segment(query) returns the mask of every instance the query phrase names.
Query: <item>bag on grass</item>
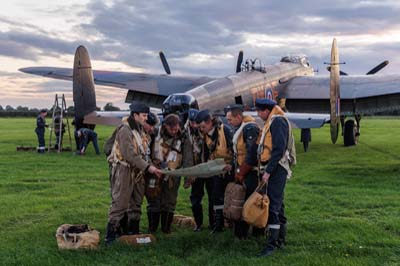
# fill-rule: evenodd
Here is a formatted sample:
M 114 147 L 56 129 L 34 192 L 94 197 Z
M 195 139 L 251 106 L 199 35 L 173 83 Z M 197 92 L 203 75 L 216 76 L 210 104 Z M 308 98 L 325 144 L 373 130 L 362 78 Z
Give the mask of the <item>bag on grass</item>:
M 266 184 L 261 182 L 256 189 L 250 196 L 246 201 L 243 207 L 243 213 L 242 211 L 243 218 L 248 224 L 254 226 L 258 228 L 264 228 L 267 224 L 268 220 L 269 208 L 269 199 L 267 195 L 260 193 L 262 189 Z
M 241 219 L 242 215 L 242 211 L 243 205 L 245 201 L 246 189 L 244 185 L 235 183 L 236 182 L 230 182 L 227 186 L 225 191 L 224 200 L 224 207 L 223 211 L 224 217 L 230 220 L 234 221 L 238 221 Z
M 100 233 L 97 231 L 92 229 L 86 224 L 75 225 L 67 224 L 63 224 L 57 229 L 56 236 L 57 242 L 59 249 L 94 249 L 98 247 L 100 239 Z
M 122 236 L 118 238 L 118 241 L 123 243 L 126 244 L 135 246 L 151 244 L 157 241 L 154 235 L 150 234 L 137 234 L 135 235 L 122 235 Z

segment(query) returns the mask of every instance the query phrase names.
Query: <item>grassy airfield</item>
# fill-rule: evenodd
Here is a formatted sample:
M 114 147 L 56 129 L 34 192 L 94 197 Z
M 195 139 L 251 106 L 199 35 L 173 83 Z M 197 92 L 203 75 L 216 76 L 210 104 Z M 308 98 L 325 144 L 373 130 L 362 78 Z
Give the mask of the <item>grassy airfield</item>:
M 16 146 L 36 146 L 35 119 L 0 118 L 0 265 L 224 265 L 400 265 L 400 119 L 363 119 L 359 146 L 344 148 L 340 138 L 337 145 L 330 144 L 329 125 L 319 130 L 314 130 L 309 153 L 303 153 L 301 143 L 297 143 L 298 165 L 286 189 L 286 208 L 289 221 L 287 245 L 284 251 L 279 251 L 270 258 L 254 258 L 266 240 L 253 238 L 243 241 L 235 240 L 229 230 L 217 236 L 210 235 L 208 230 L 193 234 L 190 229 L 173 228 L 173 234 L 166 236 L 157 233 L 158 242 L 154 245 L 135 248 L 118 244 L 108 248 L 103 245 L 96 251 L 58 251 L 54 233 L 58 226 L 64 223 L 85 223 L 100 231 L 103 242 L 108 209 L 110 203 L 108 170 L 104 155 L 96 156 L 91 145 L 86 156 L 76 156 L 69 152 L 61 154 L 52 153 L 43 155 L 32 152 L 16 152 Z M 176 213 L 190 215 L 189 191 L 181 188 Z M 114 128 L 98 126 L 99 142 L 100 147 Z M 147 228 L 146 213 L 142 216 L 141 231 Z M 297 141 L 300 131 L 295 131 Z

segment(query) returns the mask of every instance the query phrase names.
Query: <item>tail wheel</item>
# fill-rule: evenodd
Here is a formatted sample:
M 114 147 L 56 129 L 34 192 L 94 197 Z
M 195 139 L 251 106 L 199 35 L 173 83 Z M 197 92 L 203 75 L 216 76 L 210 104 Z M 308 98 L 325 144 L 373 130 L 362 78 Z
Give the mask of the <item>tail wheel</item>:
M 344 146 L 349 146 L 356 145 L 358 141 L 357 126 L 356 122 L 353 120 L 347 120 L 344 125 Z

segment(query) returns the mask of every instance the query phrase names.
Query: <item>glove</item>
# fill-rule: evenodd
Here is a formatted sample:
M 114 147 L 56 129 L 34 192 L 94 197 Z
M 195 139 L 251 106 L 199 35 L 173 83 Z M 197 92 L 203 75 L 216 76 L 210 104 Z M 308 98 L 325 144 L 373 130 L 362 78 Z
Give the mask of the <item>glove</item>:
M 193 183 L 195 180 L 195 178 L 193 177 L 188 177 L 184 179 L 184 182 L 183 187 L 186 189 L 190 187 Z
M 243 163 L 239 168 L 235 176 L 235 181 L 241 183 L 243 183 L 246 175 L 251 171 L 253 167 L 252 166 L 245 163 Z

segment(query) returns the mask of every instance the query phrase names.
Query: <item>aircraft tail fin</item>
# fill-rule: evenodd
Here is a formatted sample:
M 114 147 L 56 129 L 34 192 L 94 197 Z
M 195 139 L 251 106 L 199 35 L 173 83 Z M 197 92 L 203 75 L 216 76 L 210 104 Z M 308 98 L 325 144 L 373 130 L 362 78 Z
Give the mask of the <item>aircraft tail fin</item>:
M 87 49 L 83 46 L 79 46 L 76 50 L 74 59 L 73 74 L 73 97 L 75 109 L 75 121 L 77 128 L 80 128 L 80 124 L 84 122 L 83 121 L 84 116 L 96 110 L 96 101 L 94 81 L 90 58 Z

